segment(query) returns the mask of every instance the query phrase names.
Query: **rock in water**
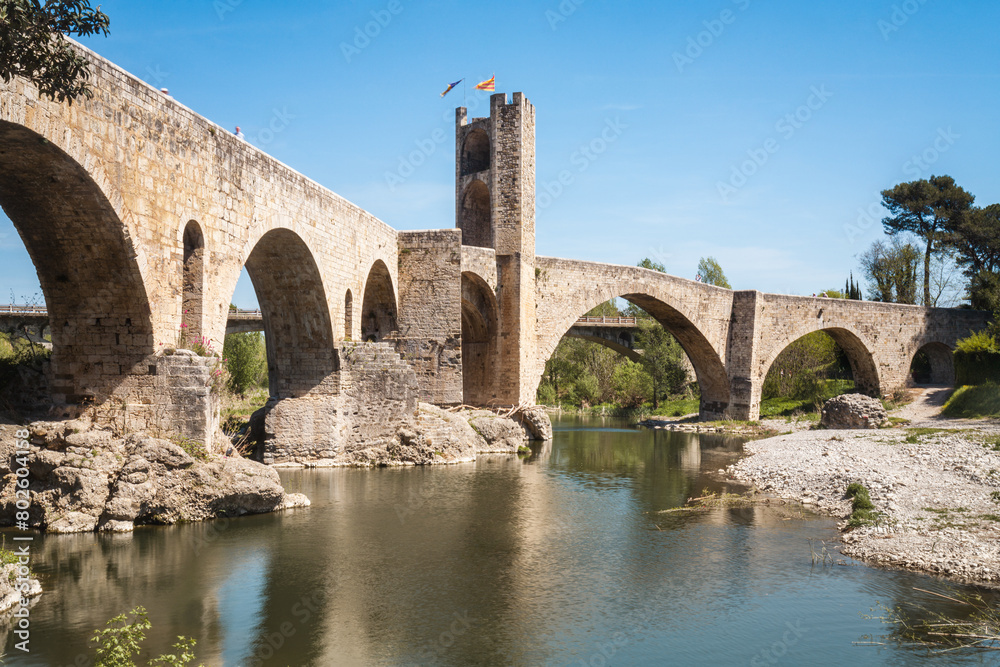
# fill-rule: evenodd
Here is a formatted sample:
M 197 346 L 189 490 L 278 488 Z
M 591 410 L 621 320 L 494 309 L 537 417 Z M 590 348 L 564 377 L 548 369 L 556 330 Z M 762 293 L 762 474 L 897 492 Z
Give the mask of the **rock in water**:
M 105 430 L 85 430 L 81 424 L 52 422 L 32 425 L 33 440 L 27 456 L 0 460 L 0 525 L 13 525 L 16 511 L 17 468 L 26 467 L 30 498 L 28 525 L 58 534 L 98 530 L 113 532 L 131 531 L 137 523 L 171 523 L 267 512 L 309 504 L 303 495 L 286 495 L 276 471 L 261 464 L 238 457 L 195 457 L 173 442 L 138 434 L 118 439 Z
M 884 407 L 878 399 L 856 393 L 837 396 L 827 401 L 822 408 L 821 425 L 829 429 L 877 429 L 889 424 L 888 416 Z
M 539 406 L 521 408 L 513 414 L 513 418 L 519 421 L 530 440 L 545 441 L 551 440 L 553 436 L 553 431 L 551 421 L 544 408 Z

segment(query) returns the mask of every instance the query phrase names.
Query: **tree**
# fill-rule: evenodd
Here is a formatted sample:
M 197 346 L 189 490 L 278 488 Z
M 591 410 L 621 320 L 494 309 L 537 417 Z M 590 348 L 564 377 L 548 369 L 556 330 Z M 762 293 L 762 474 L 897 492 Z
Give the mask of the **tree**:
M 945 176 L 932 176 L 927 180 L 921 180 L 898 184 L 893 189 L 882 190 L 882 205 L 892 214 L 882 219 L 885 232 L 892 236 L 904 232 L 913 233 L 924 242 L 923 303 L 928 305 L 932 302 L 930 289 L 931 259 L 939 244 L 946 242 L 949 238 L 948 229 L 966 214 L 974 201 L 974 196 L 955 184 L 954 179 Z
M 9 83 L 13 76 L 21 76 L 33 82 L 41 94 L 58 101 L 73 100 L 82 95 L 90 99 L 93 94 L 86 82 L 90 75 L 88 60 L 65 39 L 65 35 L 87 36 L 101 33 L 107 36 L 110 20 L 99 8 L 91 9 L 89 0 L 0 0 L 0 78 Z
M 627 359 L 616 368 L 612 377 L 612 384 L 619 405 L 625 408 L 633 408 L 640 407 L 645 401 L 652 391 L 652 381 L 642 365 Z
M 950 234 L 949 241 L 958 254 L 958 261 L 964 268 L 967 276 L 971 277 L 983 271 L 995 272 L 1000 270 L 1000 204 L 992 204 L 983 208 L 973 207 L 964 215 L 949 221 L 947 230 Z
M 687 371 L 684 362 L 686 354 L 676 339 L 658 323 L 650 318 L 639 321 L 637 342 L 643 353 L 641 362 L 651 380 L 653 404 L 654 409 L 658 407 L 658 400 L 661 395 L 665 396 L 679 392 L 687 381 Z
M 1000 272 L 994 271 L 982 270 L 971 278 L 968 288 L 968 296 L 972 309 L 991 311 L 998 314 L 995 322 L 1000 322 Z
M 845 285 L 844 298 L 854 300 L 862 300 L 861 288 L 853 279 L 853 271 L 851 273 L 848 281 L 845 281 Z
M 230 375 L 229 382 L 230 390 L 241 396 L 245 395 L 248 390 L 262 385 L 267 380 L 267 360 L 262 332 L 232 333 L 225 336 L 223 348 L 223 357 Z
M 697 270 L 702 279 L 702 282 L 728 289 L 732 289 L 719 263 L 712 257 L 700 258 Z
M 896 237 L 888 244 L 881 240 L 874 241 L 870 248 L 859 256 L 861 267 L 869 282 L 869 298 L 874 301 L 914 304 L 916 300 L 917 280 L 919 269 L 920 253 L 913 245 L 902 242 L 902 238 Z
M 649 269 L 661 272 L 666 274 L 666 269 L 664 265 L 660 263 L 654 261 L 647 257 L 639 261 L 637 264 L 638 267 L 643 268 Z

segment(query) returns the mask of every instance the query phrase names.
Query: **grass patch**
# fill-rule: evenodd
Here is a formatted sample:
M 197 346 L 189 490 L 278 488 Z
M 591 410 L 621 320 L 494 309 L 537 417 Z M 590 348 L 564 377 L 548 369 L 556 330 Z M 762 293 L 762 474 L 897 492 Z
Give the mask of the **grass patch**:
M 947 431 L 947 429 L 937 428 L 918 427 L 916 428 L 910 428 L 906 429 L 906 437 L 904 441 L 911 444 L 915 444 L 919 441 L 920 437 Z
M 907 608 L 900 606 L 891 607 L 879 602 L 872 611 L 881 615 L 863 615 L 865 619 L 878 620 L 892 627 L 891 634 L 880 638 L 906 648 L 921 647 L 932 649 L 931 654 L 954 652 L 966 655 L 976 655 L 982 659 L 984 651 L 996 651 L 1000 649 L 1000 607 L 978 594 L 970 594 L 954 591 L 944 594 L 918 588 L 913 589 L 950 602 L 945 613 L 918 604 Z M 940 608 L 942 602 L 936 601 L 935 607 Z M 885 641 L 879 641 L 877 645 L 884 645 Z
M 884 514 L 875 510 L 874 505 L 871 501 L 867 488 L 859 482 L 852 482 L 847 488 L 845 495 L 848 498 L 852 499 L 852 513 L 848 520 L 848 526 L 855 528 L 866 526 L 875 525 L 884 518 Z
M 956 390 L 946 403 L 941 413 L 947 417 L 959 418 L 1000 417 L 1000 385 L 991 383 L 983 385 L 963 386 Z
M 210 457 L 203 443 L 179 435 L 171 438 L 172 442 L 177 445 L 193 458 L 202 461 L 208 461 Z
M 667 401 L 662 401 L 658 407 L 649 411 L 649 416 L 661 416 L 678 417 L 694 413 L 698 413 L 700 408 L 700 402 L 698 398 L 692 399 L 682 399 Z

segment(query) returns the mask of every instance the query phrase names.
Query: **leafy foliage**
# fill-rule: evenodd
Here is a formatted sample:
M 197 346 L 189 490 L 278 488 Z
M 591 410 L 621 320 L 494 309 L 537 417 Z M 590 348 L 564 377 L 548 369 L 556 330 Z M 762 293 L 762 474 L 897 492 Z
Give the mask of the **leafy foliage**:
M 969 212 L 975 197 L 956 184 L 952 177 L 944 175 L 927 179 L 898 184 L 893 188 L 882 191 L 882 205 L 892 214 L 882 219 L 885 233 L 892 235 L 907 232 L 914 234 L 924 242 L 923 304 L 932 304 L 930 287 L 931 257 L 939 249 L 938 245 L 948 242 L 949 231 Z
M 827 397 L 827 379 L 846 379 L 850 377 L 849 364 L 843 352 L 832 338 L 824 332 L 818 331 L 806 335 L 789 344 L 772 363 L 764 382 L 762 393 L 763 398 L 787 397 L 817 403 Z
M 721 267 L 715 258 L 711 257 L 700 258 L 697 270 L 703 282 L 728 289 L 732 289 Z
M 859 262 L 869 282 L 869 298 L 874 301 L 910 304 L 916 303 L 920 253 L 916 247 L 896 237 L 889 243 L 879 240 L 873 242 L 872 246 L 859 257 Z
M 653 407 L 657 409 L 660 397 L 679 393 L 688 382 L 688 373 L 685 365 L 686 355 L 674 336 L 652 319 L 640 319 L 637 340 L 638 347 L 643 350 L 642 365 L 650 379 L 653 397 Z
M 90 98 L 94 95 L 86 83 L 89 76 L 89 62 L 65 39 L 65 35 L 87 36 L 101 33 L 107 36 L 110 19 L 98 9 L 91 8 L 89 0 L 0 0 L 0 78 L 9 83 L 13 76 L 25 77 L 37 85 L 40 93 L 58 101 L 73 100 L 81 95 Z
M 652 392 L 652 380 L 641 364 L 626 359 L 623 363 L 616 367 L 612 376 L 612 384 L 617 404 L 624 408 L 633 408 L 640 407 Z
M 96 631 L 90 642 L 98 644 L 96 667 L 135 667 L 134 657 L 139 653 L 141 643 L 145 638 L 145 632 L 152 627 L 146 611 L 141 605 L 128 612 L 118 615 L 108 621 L 106 629 Z M 194 659 L 193 649 L 196 643 L 195 639 L 179 636 L 177 641 L 173 646 L 178 654 L 165 654 L 151 660 L 148 664 L 158 666 L 172 666 L 176 667 L 186 665 Z
M 229 381 L 228 386 L 233 393 L 242 396 L 254 388 L 266 386 L 267 382 L 267 360 L 264 340 L 262 332 L 249 332 L 246 333 L 227 334 L 224 341 L 223 352 L 229 375 Z
M 967 275 L 971 276 L 984 272 L 1000 273 L 1000 204 L 992 204 L 985 207 L 973 207 L 964 214 L 948 221 L 949 242 L 959 254 L 959 261 L 965 267 Z

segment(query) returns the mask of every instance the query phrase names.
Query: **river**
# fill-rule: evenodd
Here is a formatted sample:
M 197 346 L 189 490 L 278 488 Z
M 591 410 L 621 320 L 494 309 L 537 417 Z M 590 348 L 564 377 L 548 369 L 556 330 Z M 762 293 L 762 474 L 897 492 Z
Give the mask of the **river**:
M 740 439 L 636 429 L 610 419 L 564 418 L 555 422 L 555 440 L 525 457 L 486 457 L 473 464 L 421 468 L 288 470 L 280 472 L 287 489 L 309 495 L 312 507 L 278 514 L 164 527 L 144 527 L 126 535 L 36 536 L 31 562 L 46 591 L 30 612 L 30 654 L 14 649 L 15 635 L 7 634 L 5 665 L 93 665 L 88 638 L 112 616 L 143 604 L 153 625 L 144 644 L 157 654 L 168 650 L 176 634 L 196 638 L 198 661 L 211 665 L 609 665 L 991 664 L 984 655 L 927 655 L 925 650 L 857 645 L 866 635 L 883 636 L 888 626 L 862 616 L 877 604 L 920 604 L 946 612 L 939 599 L 914 590 L 952 591 L 957 588 L 926 576 L 869 568 L 839 557 L 840 564 L 814 563 L 813 555 L 837 537 L 834 522 L 789 505 L 661 514 L 706 491 L 741 491 L 714 474 L 740 455 Z

